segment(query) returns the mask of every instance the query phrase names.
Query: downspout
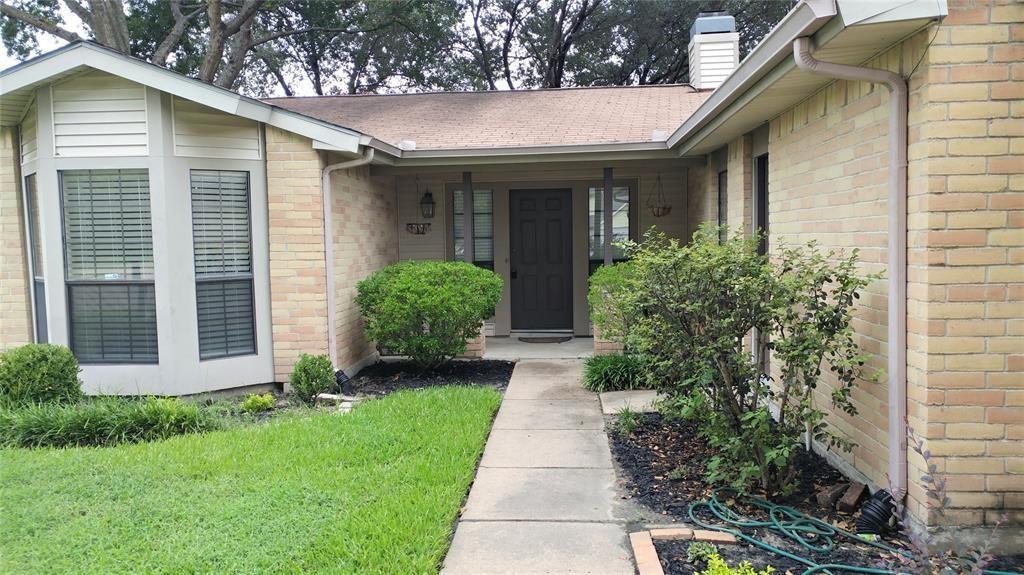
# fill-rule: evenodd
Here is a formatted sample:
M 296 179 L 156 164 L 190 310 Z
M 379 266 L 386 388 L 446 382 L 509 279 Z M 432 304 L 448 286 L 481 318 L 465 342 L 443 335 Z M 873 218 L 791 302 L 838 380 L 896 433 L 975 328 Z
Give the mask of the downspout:
M 906 356 L 906 324 L 907 302 L 906 278 L 907 224 L 907 167 L 908 89 L 906 80 L 898 74 L 885 70 L 818 61 L 811 54 L 811 38 L 801 37 L 793 41 L 793 53 L 796 66 L 801 70 L 838 79 L 869 82 L 884 85 L 890 92 L 890 106 L 888 136 L 888 159 L 889 167 L 888 190 L 888 322 L 888 475 L 893 496 L 899 501 L 906 495 L 908 480 L 906 417 L 907 411 Z
M 327 327 L 329 352 L 328 356 L 335 371 L 342 368 L 338 365 L 337 348 L 337 336 L 335 328 L 336 311 L 335 306 L 335 282 L 333 252 L 333 223 L 332 211 L 333 201 L 330 177 L 333 172 L 362 166 L 370 163 L 374 159 L 375 149 L 367 146 L 363 150 L 362 156 L 353 160 L 327 165 L 322 169 L 323 216 L 325 251 L 325 263 L 327 298 Z

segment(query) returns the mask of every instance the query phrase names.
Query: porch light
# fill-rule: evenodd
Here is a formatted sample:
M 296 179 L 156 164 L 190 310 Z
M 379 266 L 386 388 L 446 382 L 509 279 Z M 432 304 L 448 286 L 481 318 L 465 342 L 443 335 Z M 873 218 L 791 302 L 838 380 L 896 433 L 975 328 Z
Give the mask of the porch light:
M 420 201 L 421 214 L 423 218 L 430 219 L 434 217 L 435 207 L 434 197 L 428 188 L 425 192 Z

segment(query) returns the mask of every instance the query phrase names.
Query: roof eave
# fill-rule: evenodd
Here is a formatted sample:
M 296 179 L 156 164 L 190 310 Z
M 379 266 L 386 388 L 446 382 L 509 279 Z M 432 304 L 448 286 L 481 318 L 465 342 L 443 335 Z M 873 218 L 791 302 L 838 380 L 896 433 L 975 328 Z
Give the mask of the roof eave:
M 603 143 L 595 144 L 522 146 L 498 148 L 463 148 L 400 150 L 401 155 L 393 164 L 397 166 L 429 166 L 457 164 L 461 165 L 496 164 L 510 164 L 596 160 L 657 159 L 678 159 L 678 155 L 666 145 L 664 141 L 648 142 Z

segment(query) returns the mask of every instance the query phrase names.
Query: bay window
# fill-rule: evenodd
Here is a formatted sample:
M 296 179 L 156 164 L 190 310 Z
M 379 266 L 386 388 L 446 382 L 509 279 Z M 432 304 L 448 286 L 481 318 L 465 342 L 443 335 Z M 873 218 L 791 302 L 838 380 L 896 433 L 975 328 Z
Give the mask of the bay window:
M 158 354 L 151 218 L 148 171 L 144 169 L 108 169 L 104 170 L 68 170 L 59 173 L 63 208 L 65 275 L 68 302 L 70 347 L 81 363 L 158 363 Z
M 244 171 L 192 170 L 190 174 L 192 203 L 192 217 L 200 359 L 211 359 L 256 353 L 255 321 L 253 287 L 249 173 Z

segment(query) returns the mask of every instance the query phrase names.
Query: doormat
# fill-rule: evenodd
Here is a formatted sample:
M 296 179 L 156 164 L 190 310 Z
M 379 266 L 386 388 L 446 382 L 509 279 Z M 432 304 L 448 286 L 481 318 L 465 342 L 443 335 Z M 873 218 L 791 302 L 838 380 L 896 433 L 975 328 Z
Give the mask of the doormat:
M 562 343 L 570 341 L 573 338 L 570 336 L 565 336 L 561 337 L 518 337 L 519 341 L 526 343 Z

